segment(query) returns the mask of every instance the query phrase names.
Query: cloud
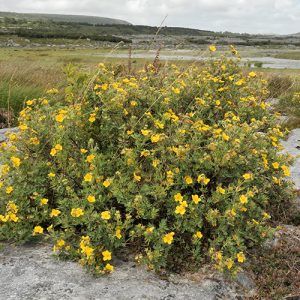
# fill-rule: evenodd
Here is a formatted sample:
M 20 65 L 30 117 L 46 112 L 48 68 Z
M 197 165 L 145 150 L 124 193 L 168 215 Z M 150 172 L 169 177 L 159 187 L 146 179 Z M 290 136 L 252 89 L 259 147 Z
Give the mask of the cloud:
M 0 0 L 0 11 L 30 12 L 53 13 L 76 14 L 93 15 L 123 19 L 135 24 L 155 25 L 158 26 L 167 14 L 168 17 L 164 25 L 171 26 L 175 26 L 190 27 L 209 30 L 257 33 L 281 33 L 279 34 L 291 33 L 299 31 L 300 17 L 300 0 L 187 0 L 25 0 Z

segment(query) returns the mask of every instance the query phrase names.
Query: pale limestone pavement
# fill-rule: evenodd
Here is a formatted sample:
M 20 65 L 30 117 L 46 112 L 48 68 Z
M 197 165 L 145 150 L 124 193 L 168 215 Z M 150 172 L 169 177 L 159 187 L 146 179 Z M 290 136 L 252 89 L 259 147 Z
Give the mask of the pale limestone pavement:
M 51 245 L 35 245 L 18 247 L 6 246 L 0 253 L 0 300 L 62 300 L 66 299 L 85 300 L 99 299 L 102 300 L 127 300 L 131 299 L 136 300 L 144 299 L 151 300 L 199 300 L 238 299 L 235 291 L 235 287 L 221 280 L 205 279 L 195 282 L 181 278 L 174 277 L 173 281 L 162 280 L 153 272 L 147 271 L 144 267 L 138 266 L 133 262 L 125 262 L 119 261 L 115 262 L 116 270 L 112 274 L 96 278 L 87 273 L 78 263 L 73 262 L 56 260 L 51 254 Z
M 296 190 L 300 190 L 300 128 L 299 128 L 292 130 L 287 140 L 286 141 L 282 141 L 282 145 L 284 146 L 286 152 L 290 154 L 295 158 L 295 162 L 291 168 L 291 178 L 295 183 L 295 188 Z

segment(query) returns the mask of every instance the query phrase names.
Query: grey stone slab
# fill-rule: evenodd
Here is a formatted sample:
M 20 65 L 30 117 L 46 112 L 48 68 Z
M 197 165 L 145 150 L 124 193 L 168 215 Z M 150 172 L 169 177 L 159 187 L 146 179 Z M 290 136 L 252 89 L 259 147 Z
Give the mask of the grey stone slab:
M 144 267 L 136 265 L 134 262 L 125 262 L 119 261 L 115 262 L 115 271 L 111 274 L 99 277 L 94 277 L 86 272 L 80 265 L 74 262 L 58 260 L 52 256 L 51 246 L 47 244 L 39 244 L 41 245 L 15 247 L 11 246 L 5 246 L 4 251 L 0 251 L 0 299 L 11 300 L 15 300 L 19 299 L 26 300 L 74 299 L 79 300 L 95 299 L 116 300 L 127 300 L 131 299 L 136 300 L 142 299 L 151 300 L 197 300 L 238 299 L 234 288 L 224 281 L 209 279 L 204 279 L 199 282 L 195 282 L 190 280 L 178 280 L 173 282 L 161 279 L 153 272 L 147 271 Z
M 291 168 L 291 175 L 290 179 L 294 181 L 295 185 L 295 187 L 298 191 L 300 188 L 300 128 L 299 128 L 292 130 L 287 140 L 281 142 L 284 147 L 284 152 L 287 153 L 291 154 L 295 159 L 295 161 L 292 167 Z

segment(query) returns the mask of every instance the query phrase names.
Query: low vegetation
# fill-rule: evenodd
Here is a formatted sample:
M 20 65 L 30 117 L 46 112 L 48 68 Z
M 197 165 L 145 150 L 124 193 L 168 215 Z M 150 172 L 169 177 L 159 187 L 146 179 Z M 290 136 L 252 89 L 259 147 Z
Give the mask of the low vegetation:
M 275 105 L 275 109 L 286 117 L 285 124 L 289 129 L 298 128 L 300 127 L 300 82 L 298 76 L 293 77 L 289 75 L 280 75 L 272 74 L 267 77 L 268 83 L 268 87 L 270 91 L 270 97 L 273 98 L 278 99 L 278 103 Z
M 19 119 L 20 132 L 9 134 L 9 142 L 1 144 L 0 239 L 23 242 L 46 235 L 54 241 L 54 251 L 64 257 L 77 260 L 90 270 L 98 274 L 112 271 L 114 258 L 125 249 L 136 255 L 136 261 L 146 263 L 150 269 L 182 270 L 186 268 L 194 268 L 209 260 L 217 269 L 234 274 L 242 268 L 247 259 L 247 251 L 259 245 L 272 235 L 274 222 L 281 215 L 283 207 L 291 196 L 291 186 L 284 178 L 290 175 L 291 158 L 281 153 L 279 141 L 285 135 L 265 101 L 268 97 L 267 82 L 254 72 L 243 73 L 234 60 L 223 58 L 207 62 L 201 70 L 194 66 L 182 69 L 174 65 L 162 67 L 158 61 L 138 71 L 100 64 L 97 73 L 92 76 L 71 66 L 66 67 L 67 87 L 48 90 L 47 95 L 38 99 L 28 99 Z M 217 50 L 212 46 L 210 52 Z

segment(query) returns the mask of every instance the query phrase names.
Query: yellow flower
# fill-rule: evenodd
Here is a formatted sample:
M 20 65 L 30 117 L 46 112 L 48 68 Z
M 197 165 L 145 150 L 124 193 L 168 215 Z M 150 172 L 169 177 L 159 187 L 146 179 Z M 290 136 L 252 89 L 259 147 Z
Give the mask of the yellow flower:
M 266 219 L 270 219 L 271 217 L 268 213 L 264 212 L 263 213 L 263 218 Z
M 134 181 L 136 182 L 140 182 L 141 180 L 141 176 L 137 175 L 134 171 L 133 175 L 134 177 Z
M 20 219 L 15 215 L 17 214 L 14 213 L 9 213 L 8 216 L 11 221 L 16 222 Z
M 48 94 L 56 94 L 60 92 L 55 88 L 53 88 L 48 90 L 45 92 Z
M 95 119 L 96 114 L 95 113 L 91 113 L 89 117 L 88 121 L 91 123 L 95 122 L 96 118 Z
M 87 156 L 86 161 L 90 163 L 94 160 L 95 156 L 95 155 L 92 154 Z
M 6 189 L 6 193 L 8 194 L 12 193 L 14 189 L 13 188 L 12 186 L 8 186 Z
M 201 200 L 201 198 L 197 195 L 192 195 L 192 201 L 196 204 L 198 204 Z
M 48 199 L 44 198 L 43 197 L 40 201 L 41 206 L 42 205 L 46 205 L 48 203 Z
M 225 263 L 225 264 L 229 270 L 232 268 L 234 263 L 232 259 L 227 259 Z
M 85 254 L 87 257 L 88 258 L 89 258 L 93 255 L 94 251 L 95 250 L 91 247 L 87 246 L 83 246 L 81 247 L 82 251 L 81 252 Z
M 140 155 L 140 157 L 146 157 L 150 155 L 150 151 L 148 150 L 143 150 Z
M 56 143 L 55 148 L 57 151 L 61 151 L 63 149 L 62 146 L 63 145 L 57 144 Z
M 248 75 L 251 77 L 256 77 L 258 75 L 256 73 L 252 71 L 252 73 L 251 71 Z
M 5 175 L 9 172 L 10 168 L 9 165 L 5 164 L 1 167 L 1 173 Z
M 107 179 L 103 182 L 103 186 L 106 188 L 110 186 L 111 185 L 111 181 Z
M 235 55 L 239 54 L 238 53 L 238 52 L 233 45 L 230 45 L 230 49 L 232 54 Z
M 158 143 L 156 142 L 160 141 L 160 134 L 154 134 L 156 135 L 152 135 L 151 138 L 151 142 L 154 143 Z
M 26 105 L 31 106 L 33 104 L 33 100 L 28 100 L 27 102 L 26 100 Z
M 244 195 L 241 195 L 239 199 L 241 204 L 244 204 L 248 202 L 248 197 Z
M 80 151 L 83 155 L 84 154 L 88 152 L 89 151 L 83 148 L 81 148 Z
M 11 135 L 10 133 L 8 137 L 10 141 L 15 141 L 17 139 L 17 135 L 15 133 L 11 133 Z
M 199 239 L 201 239 L 203 236 L 203 234 L 199 231 L 198 230 L 195 234 L 195 237 Z
M 243 176 L 244 179 L 247 180 L 252 180 L 253 178 L 253 174 L 249 173 L 245 173 Z
M 114 268 L 111 264 L 107 263 L 109 264 L 106 264 L 105 269 L 106 271 L 111 272 L 115 269 Z
M 141 131 L 142 135 L 147 136 L 149 135 L 151 131 L 149 130 L 144 130 L 142 129 Z
M 159 165 L 160 161 L 161 160 L 155 159 L 154 159 L 152 163 L 152 166 L 155 168 Z
M 51 173 L 48 174 L 48 177 L 55 177 L 56 175 L 56 174 L 51 172 Z
M 62 239 L 58 240 L 56 243 L 57 247 L 61 248 L 65 245 L 65 241 Z
M 139 104 L 135 101 L 130 101 L 130 106 L 134 107 L 138 105 Z
M 107 250 L 106 250 L 102 252 L 103 260 L 103 261 L 107 261 L 111 260 L 112 256 L 111 258 L 111 252 Z
M 164 124 L 159 121 L 160 120 L 156 120 L 154 121 L 154 125 L 156 128 L 163 129 L 164 129 Z
M 206 185 L 210 182 L 210 179 L 208 178 L 203 174 L 202 174 L 198 176 L 197 181 L 199 183 Z
M 223 255 L 221 251 L 217 251 L 219 252 L 216 252 L 216 259 L 221 261 L 223 259 Z
M 287 166 L 283 165 L 284 166 L 281 166 L 282 171 L 283 170 L 285 176 L 287 176 L 287 177 L 291 175 L 290 170 Z
M 135 132 L 132 130 L 127 130 L 127 134 L 130 135 L 131 135 Z
M 272 165 L 274 169 L 278 169 L 279 167 L 279 163 L 278 162 L 274 162 L 273 164 L 272 162 Z
M 108 89 L 108 85 L 109 84 L 105 83 L 101 85 L 101 89 L 105 91 Z
M 12 213 L 16 213 L 18 212 L 18 208 L 16 204 L 14 202 L 10 201 L 9 201 L 7 205 L 7 211 L 14 212 Z
M 217 49 L 214 45 L 210 45 L 209 48 L 210 52 L 215 52 Z
M 245 260 L 245 254 L 244 256 L 243 252 L 239 252 L 237 255 L 237 258 L 238 262 L 243 263 Z
M 183 199 L 183 195 L 182 197 L 181 193 L 176 193 L 178 194 L 174 195 L 174 200 L 177 202 L 181 202 Z
M 0 221 L 5 223 L 9 220 L 9 216 L 7 214 L 6 216 L 0 215 Z
M 218 186 L 216 191 L 221 194 L 225 194 L 225 189 L 223 189 L 223 188 L 219 186 L 219 188 Z
M 227 134 L 223 132 L 222 135 L 223 139 L 226 141 L 228 141 L 230 138 Z
M 151 227 L 147 227 L 146 229 L 146 233 L 150 234 L 153 233 L 153 232 L 155 228 L 153 226 Z
M 71 212 L 71 216 L 73 217 L 77 217 L 76 218 L 81 216 L 84 215 L 84 211 L 80 208 L 72 208 Z
M 163 238 L 163 242 L 170 245 L 173 241 L 174 234 L 175 234 L 174 232 L 170 232 L 170 233 L 164 235 Z
M 93 178 L 93 177 L 91 173 L 87 173 L 84 177 L 84 181 L 87 182 L 91 182 Z
M 87 198 L 87 201 L 91 203 L 94 203 L 96 200 L 95 196 L 91 195 L 90 194 Z
M 20 130 L 23 131 L 27 130 L 28 128 L 29 127 L 25 124 L 20 124 L 19 127 Z
M 21 163 L 21 161 L 18 157 L 12 156 L 11 159 L 12 162 L 14 167 L 19 167 Z
M 236 215 L 236 211 L 233 209 L 232 208 L 229 212 L 229 213 L 231 217 L 235 217 Z
M 191 176 L 185 176 L 184 181 L 185 179 L 185 183 L 189 185 L 193 183 L 193 180 Z
M 186 208 L 182 205 L 178 205 L 177 207 L 176 205 L 175 213 L 177 214 L 184 215 L 186 211 Z
M 54 148 L 52 148 L 50 152 L 51 157 L 52 156 L 55 156 L 57 154 L 57 150 Z
M 56 217 L 61 214 L 61 211 L 57 209 L 52 209 L 51 214 L 50 212 L 50 217 Z
M 235 84 L 238 86 L 241 86 L 242 85 L 246 82 L 245 81 L 244 79 L 242 79 L 238 80 Z
M 41 226 L 35 226 L 33 230 L 33 235 L 40 234 L 41 234 L 45 231 L 44 230 Z
M 65 115 L 60 113 L 61 114 L 59 114 L 55 116 L 55 120 L 60 123 L 63 122 L 64 118 L 65 120 Z
M 176 88 L 172 87 L 172 91 L 176 94 L 179 94 L 180 93 L 180 89 L 178 88 Z
M 101 212 L 101 218 L 104 220 L 109 220 L 111 217 L 111 215 L 109 211 L 105 211 Z
M 121 231 L 120 229 L 116 229 L 115 236 L 119 239 L 121 239 L 122 238 Z

